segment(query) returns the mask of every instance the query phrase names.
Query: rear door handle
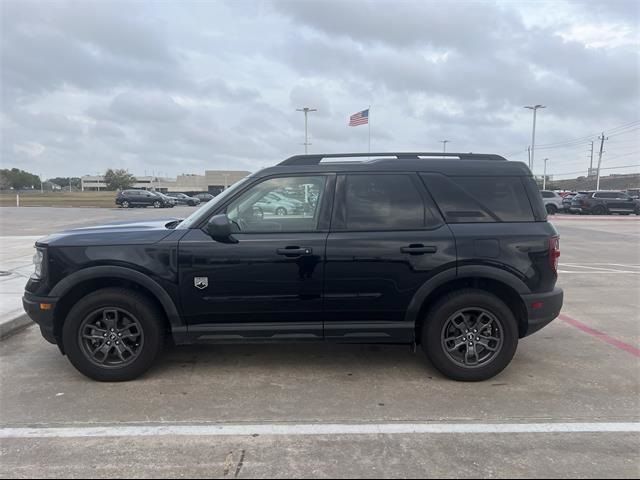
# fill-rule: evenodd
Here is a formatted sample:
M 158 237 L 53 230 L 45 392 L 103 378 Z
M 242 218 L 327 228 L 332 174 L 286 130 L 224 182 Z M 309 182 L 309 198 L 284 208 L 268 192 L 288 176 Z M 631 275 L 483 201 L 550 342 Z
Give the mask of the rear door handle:
M 432 254 L 437 252 L 437 246 L 427 246 L 420 244 L 413 244 L 406 247 L 402 247 L 401 252 L 405 254 L 415 255 Z
M 292 247 L 280 248 L 276 251 L 278 255 L 283 255 L 289 257 L 295 257 L 312 255 L 314 250 L 310 247 L 296 247 Z

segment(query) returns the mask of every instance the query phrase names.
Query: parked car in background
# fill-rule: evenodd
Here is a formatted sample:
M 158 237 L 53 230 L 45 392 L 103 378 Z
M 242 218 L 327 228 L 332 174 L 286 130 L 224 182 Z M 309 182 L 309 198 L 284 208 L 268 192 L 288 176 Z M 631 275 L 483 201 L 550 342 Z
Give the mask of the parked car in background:
M 562 204 L 562 210 L 567 213 L 570 212 L 571 207 L 571 203 L 573 199 L 577 194 L 576 192 L 567 192 L 563 195 Z
M 625 193 L 631 197 L 635 199 L 640 199 L 640 188 L 632 188 L 634 189 L 629 189 L 625 190 Z
M 634 199 L 625 193 L 620 191 L 589 191 L 579 193 L 573 198 L 570 209 L 571 213 L 602 215 L 606 215 L 616 213 L 624 215 L 628 215 L 634 213 L 640 216 L 640 200 Z
M 200 199 L 193 197 L 187 195 L 183 193 L 168 193 L 167 195 L 172 198 L 174 198 L 177 204 L 193 206 L 197 206 L 201 203 Z
M 155 192 L 143 190 L 125 190 L 118 193 L 115 200 L 115 204 L 123 208 L 144 207 L 152 206 L 155 208 L 166 208 L 172 206 L 172 201 L 168 197 L 164 198 Z
M 161 198 L 164 202 L 163 208 L 174 208 L 177 203 L 175 199 L 167 195 L 160 192 L 155 191 L 151 193 L 153 193 Z
M 555 214 L 563 209 L 563 197 L 559 193 L 552 191 L 544 190 L 540 192 L 542 196 L 544 204 L 548 214 L 554 215 Z
M 296 215 L 302 215 L 305 211 L 305 207 L 304 203 L 292 198 L 287 197 L 275 192 L 270 192 L 259 201 L 255 203 L 255 207 L 263 214 L 271 214 L 279 216 Z
M 193 198 L 196 198 L 202 202 L 200 203 L 204 203 L 208 202 L 214 198 L 216 198 L 214 196 L 208 193 L 201 193 L 193 195 Z

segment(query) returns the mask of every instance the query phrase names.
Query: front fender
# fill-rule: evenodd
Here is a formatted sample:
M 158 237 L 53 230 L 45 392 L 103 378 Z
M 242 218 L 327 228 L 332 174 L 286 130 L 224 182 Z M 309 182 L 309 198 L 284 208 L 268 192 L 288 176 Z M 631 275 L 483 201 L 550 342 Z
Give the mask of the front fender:
M 136 283 L 150 291 L 162 306 L 173 330 L 185 326 L 179 314 L 174 301 L 164 288 L 153 279 L 147 275 L 135 270 L 129 268 L 116 266 L 95 266 L 77 271 L 59 281 L 51 291 L 49 295 L 51 297 L 61 298 L 73 288 L 78 285 L 86 281 L 107 278 L 118 278 Z

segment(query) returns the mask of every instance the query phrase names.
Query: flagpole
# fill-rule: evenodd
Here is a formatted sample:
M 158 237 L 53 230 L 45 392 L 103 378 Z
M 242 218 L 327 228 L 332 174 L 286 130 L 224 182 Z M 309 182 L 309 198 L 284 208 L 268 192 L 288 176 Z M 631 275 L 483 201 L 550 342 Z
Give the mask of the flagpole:
M 368 111 L 368 153 L 371 153 L 371 118 L 370 111 L 371 107 L 369 104 Z

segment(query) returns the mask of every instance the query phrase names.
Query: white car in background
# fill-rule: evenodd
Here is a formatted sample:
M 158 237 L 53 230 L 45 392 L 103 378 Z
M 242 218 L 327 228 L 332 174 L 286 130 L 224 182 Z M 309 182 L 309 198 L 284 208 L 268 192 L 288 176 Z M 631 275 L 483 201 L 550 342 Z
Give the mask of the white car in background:
M 563 197 L 558 193 L 553 191 L 543 190 L 542 189 L 541 194 L 548 214 L 553 215 L 559 211 L 563 211 Z

